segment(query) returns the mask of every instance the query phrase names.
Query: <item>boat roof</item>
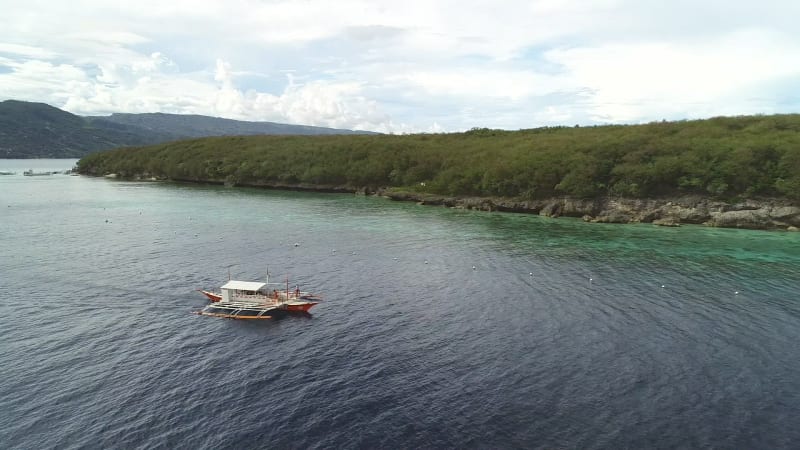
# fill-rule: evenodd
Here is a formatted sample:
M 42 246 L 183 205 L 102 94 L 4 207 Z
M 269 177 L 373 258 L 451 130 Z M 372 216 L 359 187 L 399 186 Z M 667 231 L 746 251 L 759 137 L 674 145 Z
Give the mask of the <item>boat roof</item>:
M 222 289 L 252 291 L 256 291 L 262 288 L 267 283 L 259 282 L 239 281 L 235 280 L 230 280 L 220 288 Z

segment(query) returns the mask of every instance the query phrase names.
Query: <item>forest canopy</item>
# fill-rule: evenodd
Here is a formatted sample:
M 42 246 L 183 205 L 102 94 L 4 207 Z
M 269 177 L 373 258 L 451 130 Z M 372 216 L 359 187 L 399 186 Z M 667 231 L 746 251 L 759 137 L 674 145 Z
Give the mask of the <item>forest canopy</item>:
M 773 196 L 800 199 L 800 114 L 786 115 L 723 117 L 702 120 L 590 127 L 550 127 L 513 131 L 480 128 L 461 133 L 396 135 L 264 136 L 211 137 L 142 147 L 117 149 L 86 156 L 77 163 L 80 173 L 98 175 L 115 173 L 123 177 L 160 177 L 178 180 L 256 185 L 304 185 L 358 189 L 384 187 L 453 196 L 493 196 L 530 199 L 564 196 L 587 198 L 603 196 L 648 197 L 681 194 L 698 194 L 712 197 Z

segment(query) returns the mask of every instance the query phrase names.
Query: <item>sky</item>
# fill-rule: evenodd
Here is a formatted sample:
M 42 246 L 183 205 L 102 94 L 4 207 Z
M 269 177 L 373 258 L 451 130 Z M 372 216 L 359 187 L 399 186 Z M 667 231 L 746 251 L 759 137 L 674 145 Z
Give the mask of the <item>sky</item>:
M 79 115 L 155 112 L 210 115 L 218 117 L 398 133 L 463 131 L 475 127 L 518 129 L 546 126 L 639 123 L 738 115 L 800 112 L 800 5 L 799 1 L 633 0 L 534 0 L 524 1 L 420 0 L 386 1 L 337 0 L 259 1 L 252 0 L 22 1 L 0 0 L 0 98 L 43 102 Z

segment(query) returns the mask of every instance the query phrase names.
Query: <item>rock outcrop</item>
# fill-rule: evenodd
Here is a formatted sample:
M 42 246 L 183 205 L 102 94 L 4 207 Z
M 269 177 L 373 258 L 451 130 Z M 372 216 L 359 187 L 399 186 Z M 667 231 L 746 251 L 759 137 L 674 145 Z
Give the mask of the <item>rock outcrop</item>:
M 712 213 L 710 218 L 706 223 L 711 226 L 731 228 L 747 228 L 762 229 L 781 228 L 786 229 L 800 225 L 800 207 L 786 206 L 758 205 L 761 206 L 753 209 L 733 209 L 725 211 Z
M 748 199 L 734 204 L 696 196 L 656 199 L 637 199 L 619 198 L 581 199 L 559 198 L 523 201 L 498 198 L 461 198 L 409 193 L 395 193 L 388 191 L 379 191 L 375 194 L 395 200 L 412 200 L 422 204 L 488 211 L 501 211 L 536 214 L 548 217 L 579 217 L 588 222 L 607 223 L 653 223 L 657 225 L 674 227 L 683 224 L 701 224 L 715 227 L 761 229 L 777 229 L 790 230 L 800 228 L 800 206 L 783 199 Z

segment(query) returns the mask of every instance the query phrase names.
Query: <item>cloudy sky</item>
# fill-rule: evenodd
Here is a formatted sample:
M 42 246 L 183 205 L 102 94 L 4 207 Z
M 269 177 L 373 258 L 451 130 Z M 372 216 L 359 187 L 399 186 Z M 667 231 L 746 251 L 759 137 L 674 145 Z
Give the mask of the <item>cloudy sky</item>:
M 400 133 L 465 130 L 474 127 L 514 129 L 551 125 L 623 123 L 761 113 L 800 112 L 800 2 L 793 0 L 585 0 L 474 1 L 250 0 L 66 1 L 0 0 L 0 98 L 44 102 L 80 115 L 103 115 L 115 112 L 167 112 Z

